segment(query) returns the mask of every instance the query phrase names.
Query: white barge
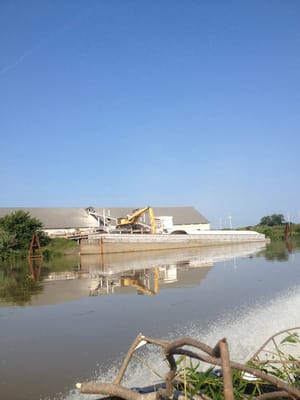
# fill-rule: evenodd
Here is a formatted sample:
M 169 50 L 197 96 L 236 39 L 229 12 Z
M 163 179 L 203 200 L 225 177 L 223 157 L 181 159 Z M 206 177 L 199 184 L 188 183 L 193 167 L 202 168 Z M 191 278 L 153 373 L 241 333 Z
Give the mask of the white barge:
M 91 235 L 86 239 L 81 240 L 80 245 L 80 255 L 91 254 L 103 254 L 133 252 L 156 250 L 161 250 L 187 248 L 192 248 L 219 245 L 255 242 L 268 242 L 269 240 L 264 235 L 254 231 L 246 230 L 242 231 L 236 230 L 208 230 L 194 234 L 107 234 Z

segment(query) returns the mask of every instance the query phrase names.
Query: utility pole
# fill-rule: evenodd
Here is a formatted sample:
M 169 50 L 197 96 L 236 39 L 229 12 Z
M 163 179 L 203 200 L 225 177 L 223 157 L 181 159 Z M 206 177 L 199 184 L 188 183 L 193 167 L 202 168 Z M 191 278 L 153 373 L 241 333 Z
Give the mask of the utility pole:
M 229 228 L 232 229 L 232 215 L 231 217 L 230 212 L 228 216 L 229 224 Z

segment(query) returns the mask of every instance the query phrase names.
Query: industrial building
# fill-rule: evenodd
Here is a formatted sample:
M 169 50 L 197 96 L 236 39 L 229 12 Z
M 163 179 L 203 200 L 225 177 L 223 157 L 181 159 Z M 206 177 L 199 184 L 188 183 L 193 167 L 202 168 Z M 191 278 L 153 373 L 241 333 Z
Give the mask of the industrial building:
M 118 218 L 125 217 L 133 213 L 137 208 L 131 207 L 122 208 L 110 207 L 62 208 L 32 208 L 21 207 L 17 208 L 0 208 L 0 217 L 10 214 L 18 210 L 22 210 L 41 221 L 43 225 L 43 231 L 52 237 L 69 237 L 75 235 L 92 233 L 102 231 L 106 231 L 114 228 L 115 222 Z M 155 217 L 158 222 L 167 221 L 168 225 L 167 233 L 195 233 L 210 229 L 209 221 L 193 207 L 186 207 L 152 207 Z M 146 214 L 141 217 L 141 222 L 148 224 L 147 216 Z

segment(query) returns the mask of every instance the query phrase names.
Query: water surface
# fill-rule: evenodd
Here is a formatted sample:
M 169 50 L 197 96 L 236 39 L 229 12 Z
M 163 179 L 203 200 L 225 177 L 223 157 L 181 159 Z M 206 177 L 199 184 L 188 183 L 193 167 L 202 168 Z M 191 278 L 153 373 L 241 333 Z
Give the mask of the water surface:
M 243 361 L 269 336 L 279 330 L 300 325 L 300 256 L 298 248 L 290 253 L 283 243 L 279 246 L 256 244 L 214 247 L 167 252 L 157 252 L 99 257 L 84 257 L 77 259 L 59 260 L 56 264 L 7 266 L 2 269 L 0 292 L 1 303 L 0 312 L 1 335 L 0 390 L 2 397 L 8 400 L 65 399 L 90 399 L 94 396 L 80 395 L 74 390 L 76 382 L 95 379 L 106 381 L 114 376 L 118 364 L 137 334 L 141 332 L 148 336 L 159 337 L 168 339 L 188 335 L 212 345 L 224 336 L 228 338 L 232 359 Z M 141 370 L 133 368 L 127 379 L 129 385 L 144 383 L 146 378 Z M 154 352 L 149 357 L 155 365 L 159 365 L 159 354 Z

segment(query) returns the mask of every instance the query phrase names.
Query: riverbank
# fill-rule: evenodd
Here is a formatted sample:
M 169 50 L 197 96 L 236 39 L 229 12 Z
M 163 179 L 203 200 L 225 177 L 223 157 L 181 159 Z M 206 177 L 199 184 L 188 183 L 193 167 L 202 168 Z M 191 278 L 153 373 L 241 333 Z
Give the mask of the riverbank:
M 289 238 L 300 239 L 300 224 L 299 224 L 289 223 L 291 224 L 278 225 L 274 226 L 258 225 L 251 227 L 251 229 L 263 234 L 273 240 L 283 240 L 288 236 Z

